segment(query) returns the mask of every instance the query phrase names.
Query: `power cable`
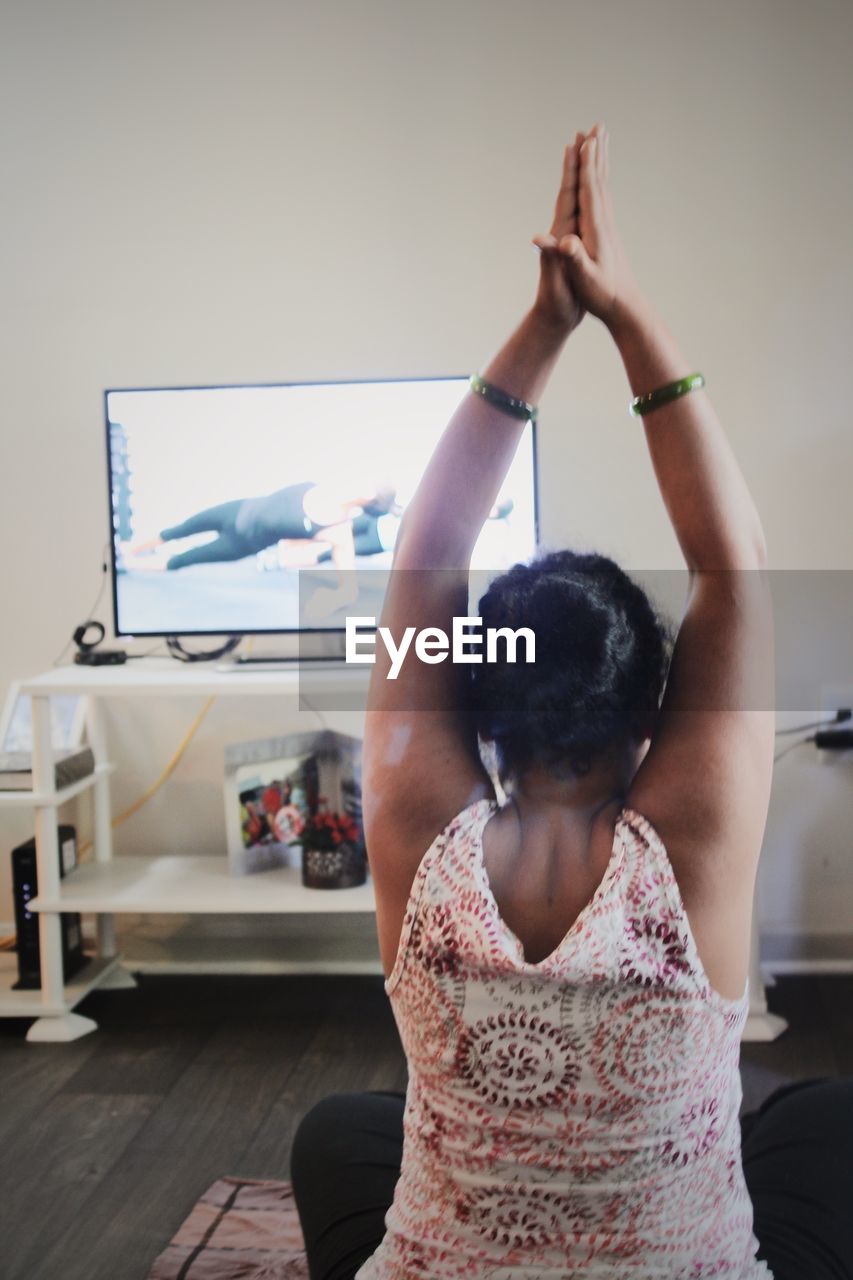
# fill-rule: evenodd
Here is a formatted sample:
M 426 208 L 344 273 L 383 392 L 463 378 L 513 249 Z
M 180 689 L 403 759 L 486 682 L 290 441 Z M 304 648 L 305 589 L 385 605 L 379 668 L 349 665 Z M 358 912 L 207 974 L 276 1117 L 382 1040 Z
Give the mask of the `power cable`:
M 801 732 L 812 729 L 819 729 L 826 726 L 846 722 L 850 720 L 853 713 L 850 708 L 842 708 L 837 711 L 833 717 L 793 727 L 781 729 L 776 731 L 776 736 L 781 736 Z
M 99 605 L 106 586 L 109 569 L 108 556 L 109 540 L 104 543 L 102 555 L 102 579 L 94 602 L 85 616 L 90 619 Z M 61 660 L 74 642 L 73 635 L 65 644 L 60 652 L 50 665 L 54 668 L 59 665 Z

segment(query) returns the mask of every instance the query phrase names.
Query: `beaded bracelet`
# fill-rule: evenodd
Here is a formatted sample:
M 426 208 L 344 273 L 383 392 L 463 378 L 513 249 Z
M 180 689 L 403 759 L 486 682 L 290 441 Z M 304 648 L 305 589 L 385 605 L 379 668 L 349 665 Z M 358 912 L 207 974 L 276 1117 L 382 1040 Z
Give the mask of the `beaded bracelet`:
M 470 377 L 470 390 L 482 397 L 496 408 L 515 418 L 523 420 L 536 421 L 538 414 L 538 408 L 520 399 L 514 397 L 475 374 Z
M 652 391 L 634 398 L 631 402 L 629 408 L 632 415 L 636 417 L 644 416 L 653 410 L 705 385 L 704 376 L 700 373 L 695 373 L 684 378 L 672 382 Z

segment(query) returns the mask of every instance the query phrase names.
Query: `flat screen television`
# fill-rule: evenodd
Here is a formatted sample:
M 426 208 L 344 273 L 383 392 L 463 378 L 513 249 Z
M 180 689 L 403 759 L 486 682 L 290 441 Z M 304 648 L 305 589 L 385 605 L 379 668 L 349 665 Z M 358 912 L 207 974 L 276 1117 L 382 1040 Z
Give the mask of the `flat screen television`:
M 111 389 L 105 392 L 109 477 L 115 635 L 129 636 L 225 635 L 344 630 L 346 613 L 378 616 L 377 601 L 364 600 L 342 611 L 304 609 L 307 588 L 314 582 L 319 599 L 332 599 L 322 588 L 341 582 L 341 568 L 388 569 L 401 516 L 447 423 L 468 389 L 466 377 L 181 388 Z M 473 568 L 496 572 L 533 554 L 537 541 L 535 427 L 529 426 L 475 551 Z

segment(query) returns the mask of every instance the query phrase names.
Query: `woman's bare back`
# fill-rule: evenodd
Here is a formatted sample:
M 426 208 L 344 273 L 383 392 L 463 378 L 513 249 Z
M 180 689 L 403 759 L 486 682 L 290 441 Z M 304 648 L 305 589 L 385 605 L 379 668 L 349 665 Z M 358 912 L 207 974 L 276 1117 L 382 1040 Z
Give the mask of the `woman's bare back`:
M 490 818 L 483 833 L 483 865 L 502 921 L 521 942 L 527 963 L 539 963 L 558 947 L 598 889 L 612 856 L 616 821 L 623 802 L 617 798 L 597 813 L 591 823 L 566 809 L 562 813 L 553 806 L 525 815 L 523 825 L 516 806 L 510 802 Z

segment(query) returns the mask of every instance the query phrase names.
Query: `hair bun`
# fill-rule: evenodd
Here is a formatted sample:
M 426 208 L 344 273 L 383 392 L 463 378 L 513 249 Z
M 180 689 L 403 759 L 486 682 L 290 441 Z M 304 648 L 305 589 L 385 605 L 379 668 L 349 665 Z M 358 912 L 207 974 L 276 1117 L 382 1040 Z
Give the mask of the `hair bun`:
M 576 668 L 587 680 L 603 666 L 607 659 L 608 636 L 614 624 L 613 611 L 595 602 L 586 584 L 555 575 L 544 575 L 536 584 L 529 605 L 532 628 L 536 637 L 538 662 L 546 664 L 557 663 L 565 669 Z
M 480 734 L 495 741 L 503 770 L 520 768 L 531 762 L 577 761 L 582 764 L 621 733 L 633 731 L 650 705 L 658 705 L 672 646 L 665 621 L 657 616 L 644 592 L 609 558 L 591 553 L 564 551 L 547 555 L 529 565 L 516 565 L 493 581 L 480 602 L 480 614 L 486 627 L 531 627 L 536 639 L 536 661 L 532 664 L 484 664 L 471 667 L 472 697 Z

